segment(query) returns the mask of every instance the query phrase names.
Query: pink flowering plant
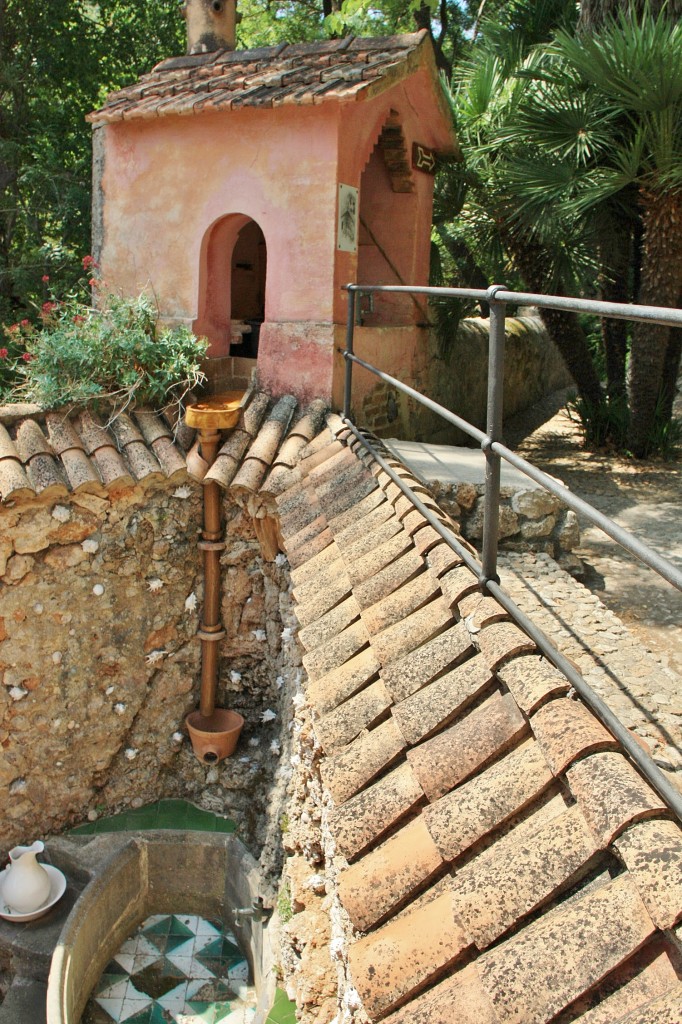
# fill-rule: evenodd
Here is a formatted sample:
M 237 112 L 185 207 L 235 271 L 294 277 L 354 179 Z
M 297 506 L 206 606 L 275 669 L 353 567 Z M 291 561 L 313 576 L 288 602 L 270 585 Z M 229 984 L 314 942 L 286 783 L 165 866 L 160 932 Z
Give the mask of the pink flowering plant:
M 47 409 L 63 406 L 79 407 L 103 400 L 120 408 L 136 403 L 160 406 L 176 401 L 203 380 L 200 364 L 206 350 L 206 341 L 197 338 L 184 326 L 169 329 L 158 326 L 158 310 L 146 293 L 134 299 L 104 293 L 105 284 L 93 275 L 86 283 L 99 292 L 98 306 L 94 307 L 75 294 L 59 300 L 53 296 L 41 305 L 34 325 L 27 320 L 3 329 L 5 339 L 0 352 L 0 401 L 32 401 Z M 90 255 L 83 258 L 83 270 L 88 275 L 97 274 L 97 265 Z

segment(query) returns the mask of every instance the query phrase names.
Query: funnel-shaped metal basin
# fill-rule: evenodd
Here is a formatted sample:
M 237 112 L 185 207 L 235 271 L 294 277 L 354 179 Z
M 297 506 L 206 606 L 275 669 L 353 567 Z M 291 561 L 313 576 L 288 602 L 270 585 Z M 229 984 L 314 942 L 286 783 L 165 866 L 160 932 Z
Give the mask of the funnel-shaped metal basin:
M 235 390 L 216 395 L 188 406 L 185 413 L 186 422 L 190 427 L 201 430 L 221 430 L 233 428 L 237 423 L 248 392 L 244 390 Z

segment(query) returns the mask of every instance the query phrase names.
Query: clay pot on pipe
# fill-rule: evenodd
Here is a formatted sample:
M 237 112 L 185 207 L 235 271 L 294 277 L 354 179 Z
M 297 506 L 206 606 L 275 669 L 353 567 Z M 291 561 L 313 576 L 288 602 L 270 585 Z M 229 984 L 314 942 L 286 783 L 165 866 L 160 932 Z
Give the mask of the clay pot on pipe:
M 200 705 L 199 710 L 190 713 L 185 720 L 194 752 L 198 759 L 205 763 L 215 763 L 231 755 L 234 751 L 244 720 L 237 712 L 215 707 L 219 662 L 219 644 L 226 634 L 220 619 L 220 558 L 225 545 L 222 535 L 220 487 L 210 480 L 203 485 L 204 497 L 202 537 L 198 546 L 203 553 L 204 569 L 204 601 L 201 624 L 198 633 L 202 647 Z M 245 401 L 245 392 L 227 392 L 187 408 L 186 417 L 188 425 L 199 430 L 199 452 L 193 456 L 198 468 L 205 473 L 215 459 L 221 439 L 220 431 L 234 428 Z

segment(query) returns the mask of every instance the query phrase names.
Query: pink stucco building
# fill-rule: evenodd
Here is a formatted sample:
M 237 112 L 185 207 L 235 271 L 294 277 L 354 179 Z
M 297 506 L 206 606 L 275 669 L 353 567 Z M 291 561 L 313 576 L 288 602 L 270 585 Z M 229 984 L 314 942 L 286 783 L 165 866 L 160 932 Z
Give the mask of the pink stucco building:
M 108 286 L 129 293 L 150 289 L 165 320 L 185 322 L 207 337 L 221 377 L 246 378 L 256 359 L 261 382 L 275 394 L 287 391 L 304 400 L 314 396 L 338 401 L 344 369 L 336 348 L 343 343 L 347 283 L 428 283 L 434 158 L 457 156 L 457 145 L 428 35 L 420 33 L 377 39 L 352 38 L 243 51 L 221 49 L 165 60 L 136 84 L 112 96 L 90 118 L 94 128 L 95 176 L 94 234 L 96 254 Z M 355 350 L 372 358 L 389 352 L 392 371 L 411 379 L 424 344 L 425 307 L 401 295 L 364 310 Z

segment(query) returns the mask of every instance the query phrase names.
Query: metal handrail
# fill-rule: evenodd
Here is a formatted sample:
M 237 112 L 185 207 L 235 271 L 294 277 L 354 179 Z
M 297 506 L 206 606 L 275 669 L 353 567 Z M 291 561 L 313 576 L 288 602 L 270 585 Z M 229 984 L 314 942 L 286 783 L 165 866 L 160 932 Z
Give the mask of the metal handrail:
M 478 578 L 481 588 L 491 593 L 544 654 L 563 674 L 599 719 L 617 740 L 670 809 L 682 822 L 682 795 L 669 781 L 654 762 L 568 660 L 502 589 L 497 572 L 497 544 L 499 528 L 500 470 L 502 458 L 561 499 L 570 508 L 584 516 L 678 589 L 682 590 L 682 574 L 676 566 L 563 486 L 506 447 L 501 441 L 506 306 L 507 302 L 591 313 L 682 327 L 682 310 L 610 303 L 510 291 L 498 284 L 486 290 L 368 285 L 347 285 L 348 295 L 348 314 L 345 351 L 346 371 L 343 418 L 352 433 L 373 456 L 436 531 Z M 353 353 L 357 293 L 398 292 L 456 298 L 464 297 L 484 300 L 490 304 L 490 327 L 487 426 L 486 433 Z M 357 364 L 414 399 L 479 442 L 486 459 L 482 559 L 480 564 L 397 474 L 368 440 L 353 424 L 350 418 L 353 364 Z

